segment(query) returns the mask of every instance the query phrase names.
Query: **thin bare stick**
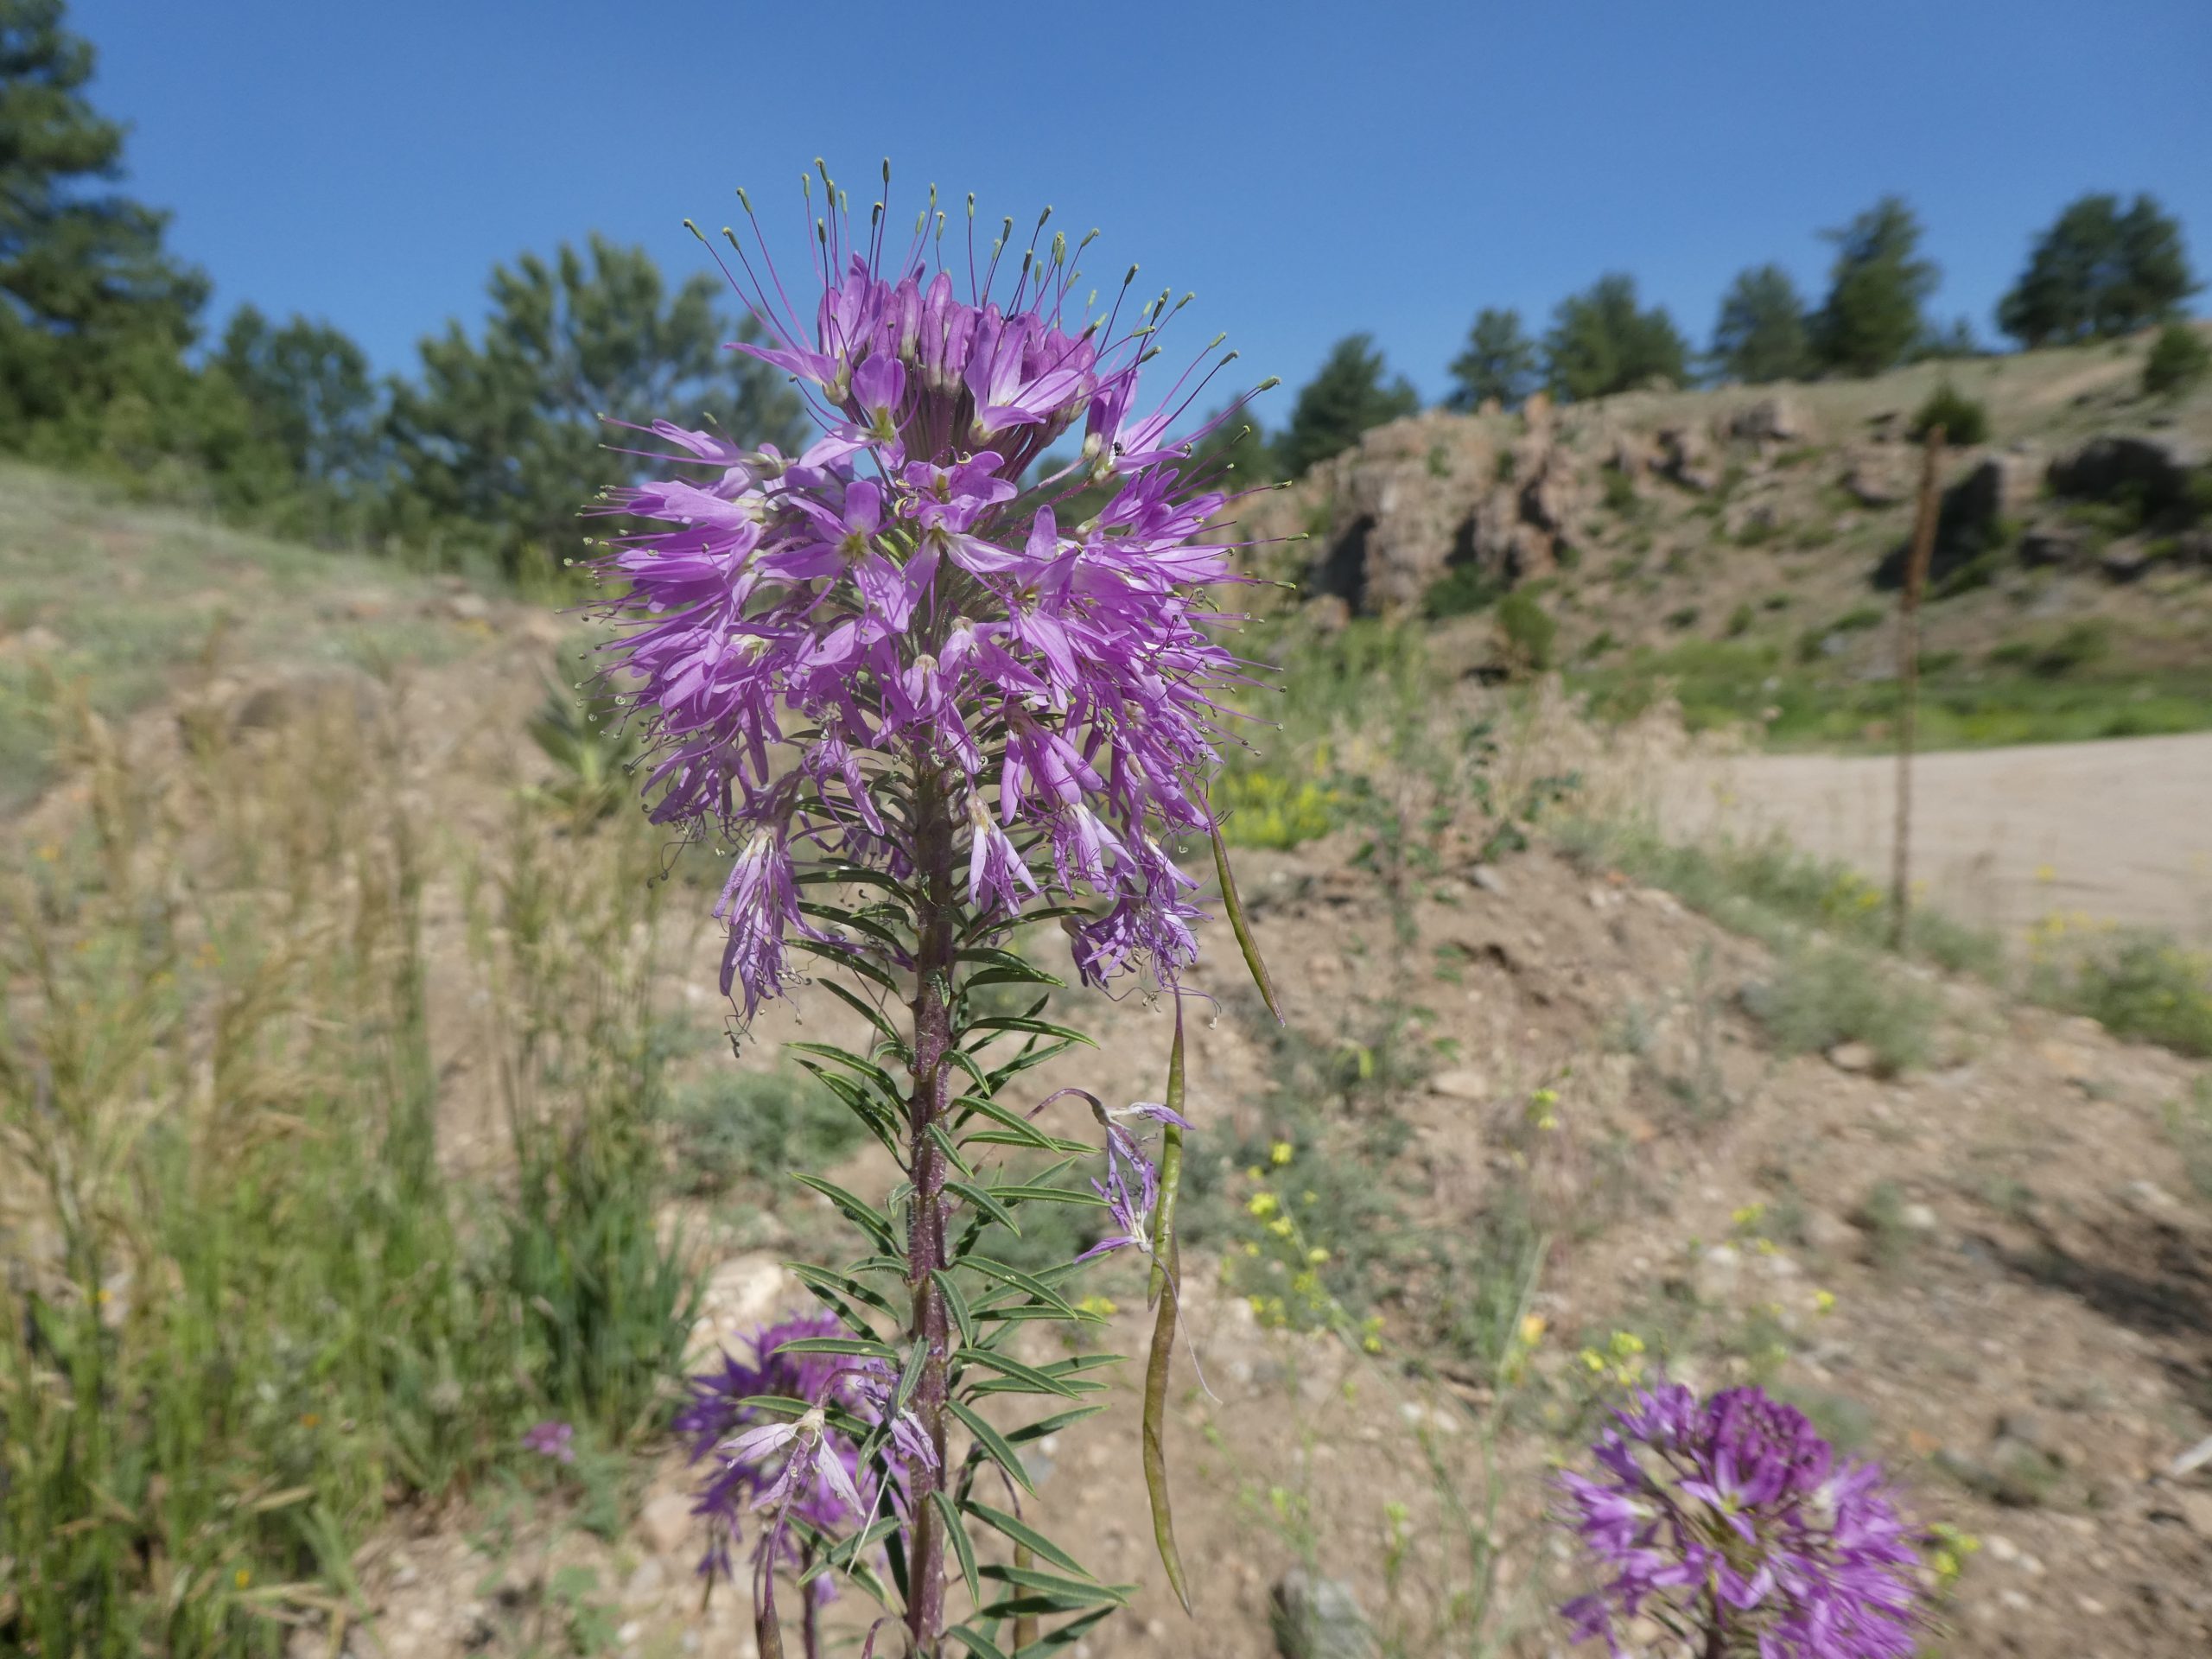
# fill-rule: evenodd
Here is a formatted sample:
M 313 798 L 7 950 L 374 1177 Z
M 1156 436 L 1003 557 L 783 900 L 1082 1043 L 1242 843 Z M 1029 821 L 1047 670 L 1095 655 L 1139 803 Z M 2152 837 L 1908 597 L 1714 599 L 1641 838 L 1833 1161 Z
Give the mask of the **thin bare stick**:
M 1891 915 L 1891 946 L 1900 952 L 1905 948 L 1909 924 L 1911 767 L 1915 745 L 1919 662 L 1919 606 L 1931 558 L 1939 516 L 1937 486 L 1945 430 L 1938 424 L 1927 432 L 1916 524 L 1909 553 L 1900 606 L 1898 642 L 1900 696 Z

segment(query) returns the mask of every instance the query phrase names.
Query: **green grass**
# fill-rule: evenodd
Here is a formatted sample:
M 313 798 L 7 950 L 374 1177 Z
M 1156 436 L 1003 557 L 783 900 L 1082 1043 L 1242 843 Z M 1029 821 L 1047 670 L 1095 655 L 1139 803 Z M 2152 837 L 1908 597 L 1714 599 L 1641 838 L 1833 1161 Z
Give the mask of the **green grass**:
M 2187 1054 L 2212 1057 L 2212 957 L 2181 946 L 2170 936 L 2149 930 L 2128 930 L 2093 937 L 2078 946 L 2037 962 L 2030 976 L 2031 991 L 2039 1001 L 2093 1017 L 2116 1035 L 2152 1042 Z
M 1563 849 L 1581 862 L 1618 868 L 1644 884 L 1664 889 L 1722 925 L 1786 952 L 1815 931 L 1846 945 L 1872 950 L 1885 947 L 1891 930 L 1887 893 L 1851 868 L 1802 852 L 1779 836 L 1698 843 L 1670 842 L 1643 823 L 1567 819 L 1554 832 Z M 1948 970 L 1997 980 L 2005 969 L 2003 943 L 1994 933 L 1966 925 L 1923 904 L 1912 910 L 1907 937 L 1908 951 Z
M 2212 728 L 2212 668 L 2128 672 L 2095 658 L 2069 659 L 2070 642 L 2054 641 L 1977 667 L 1958 661 L 1923 675 L 1917 727 L 1919 746 L 1924 749 L 1963 748 L 2179 733 Z M 1768 746 L 1777 749 L 1878 750 L 1891 745 L 1901 696 L 1896 681 L 1860 682 L 1795 659 L 1773 644 L 1722 640 L 1686 642 L 1664 652 L 1639 651 L 1624 663 L 1569 671 L 1569 688 L 1588 694 L 1592 714 L 1605 721 L 1633 718 L 1670 685 L 1692 731 L 1763 721 Z
M 1829 942 L 1806 942 L 1792 947 L 1777 960 L 1771 978 L 1746 995 L 1746 1007 L 1765 1026 L 1777 1047 L 1786 1053 L 1823 1052 L 1847 1042 L 1863 1043 L 1873 1052 L 1875 1071 L 1890 1077 L 1922 1065 L 1928 1056 L 1935 1018 L 1929 988 L 1903 976 L 1893 961 L 1861 948 Z
M 461 964 L 453 1017 L 490 1023 L 482 1078 L 498 1077 L 516 1147 L 514 1182 L 482 1187 L 451 1174 L 437 1154 L 446 1085 L 430 1059 L 423 827 L 409 818 L 397 734 L 339 715 L 234 747 L 204 732 L 175 777 L 152 776 L 80 708 L 78 722 L 91 810 L 78 830 L 11 855 L 0 874 L 0 968 L 12 991 L 0 1035 L 0 1190 L 10 1196 L 15 1257 L 0 1308 L 0 1649 L 53 1658 L 282 1654 L 292 1624 L 357 1602 L 353 1560 L 391 1504 L 435 1501 L 518 1460 L 518 1431 L 537 1417 L 567 1417 L 588 1445 L 615 1447 L 658 1416 L 689 1327 L 694 1276 L 657 1226 L 663 1202 L 652 1125 L 667 1036 L 648 1005 L 655 917 L 652 838 L 633 816 L 588 842 L 525 801 L 509 844 L 471 874 L 476 972 Z
M 438 590 L 392 560 L 330 552 L 225 528 L 185 511 L 134 505 L 96 482 L 0 461 L 0 812 L 19 806 L 50 779 L 58 683 L 81 677 L 96 711 L 111 720 L 143 708 L 195 667 L 248 660 L 265 668 L 435 660 L 466 648 L 469 636 L 431 605 Z

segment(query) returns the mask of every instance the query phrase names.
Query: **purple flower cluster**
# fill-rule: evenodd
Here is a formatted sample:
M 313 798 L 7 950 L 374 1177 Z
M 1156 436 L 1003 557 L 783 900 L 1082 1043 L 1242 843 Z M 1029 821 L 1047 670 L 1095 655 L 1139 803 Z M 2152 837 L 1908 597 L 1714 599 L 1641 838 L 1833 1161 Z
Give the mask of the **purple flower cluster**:
M 731 1554 L 747 1512 L 762 1516 L 754 1565 L 804 1567 L 804 1548 L 785 1522 L 794 1517 L 824 1536 L 855 1531 L 879 1504 L 879 1482 L 874 1469 L 861 1465 L 861 1447 L 827 1419 L 832 1408 L 879 1426 L 889 1416 L 888 1462 L 902 1476 L 936 1465 L 936 1452 L 909 1414 L 890 1412 L 898 1378 L 883 1362 L 781 1350 L 791 1341 L 849 1335 L 834 1316 L 802 1315 L 759 1328 L 749 1340 L 750 1359 L 723 1353 L 719 1367 L 690 1380 L 691 1398 L 673 1420 L 676 1433 L 689 1440 L 690 1462 L 707 1465 L 693 1509 L 707 1523 L 708 1544 L 699 1571 L 709 1577 L 731 1575 Z M 769 1414 L 746 1402 L 765 1395 L 799 1401 L 809 1408 L 796 1421 Z M 904 1482 L 880 1497 L 904 1510 Z M 830 1579 L 815 1580 L 818 1595 L 830 1594 Z
M 823 432 L 802 454 L 743 451 L 718 435 L 660 422 L 651 428 L 686 476 L 613 492 L 601 511 L 650 521 L 650 528 L 610 537 L 601 572 L 626 585 L 617 609 L 631 626 L 613 650 L 651 738 L 654 817 L 734 848 L 735 863 L 715 913 L 728 928 L 721 986 L 751 1013 L 785 985 L 791 939 L 842 945 L 801 915 L 798 878 L 810 861 L 912 874 L 922 791 L 956 837 L 969 905 L 1008 917 L 1049 889 L 1087 907 L 1071 928 L 1077 968 L 1090 982 L 1145 967 L 1167 983 L 1193 958 L 1194 882 L 1162 849 L 1173 836 L 1211 830 L 1205 785 L 1216 764 L 1214 696 L 1239 665 L 1208 633 L 1207 586 L 1233 580 L 1229 546 L 1208 529 L 1229 497 L 1193 475 L 1192 442 L 1167 435 L 1205 382 L 1186 373 L 1156 406 L 1139 408 L 1140 364 L 1156 351 L 1167 307 L 1071 315 L 1076 272 L 1064 238 L 1022 251 L 1009 292 L 994 296 L 1010 251 L 1003 234 L 979 276 L 971 223 L 962 298 L 944 261 L 943 215 L 924 214 L 903 256 L 887 249 L 881 203 L 860 242 L 827 176 L 830 211 L 813 226 L 818 300 L 803 318 L 767 258 L 739 244 L 733 283 L 769 337 L 735 346 L 791 374 Z M 1073 454 L 1037 467 L 1065 435 Z
M 544 1420 L 532 1426 L 521 1437 L 524 1450 L 563 1465 L 573 1465 L 575 1458 L 573 1424 L 556 1420 Z
M 1664 1384 L 1637 1394 L 1594 1446 L 1599 1477 L 1563 1476 L 1577 1530 L 1611 1580 L 1562 1610 L 1582 1639 L 1602 1636 L 1619 1656 L 1618 1622 L 1647 1612 L 1675 1630 L 1698 1632 L 1705 1654 L 1757 1653 L 1763 1659 L 1905 1659 L 1915 1651 L 1918 1618 L 1913 1575 L 1917 1557 L 1878 1465 L 1836 1462 L 1831 1448 L 1802 1414 L 1752 1387 L 1726 1390 L 1701 1403 L 1688 1387 Z

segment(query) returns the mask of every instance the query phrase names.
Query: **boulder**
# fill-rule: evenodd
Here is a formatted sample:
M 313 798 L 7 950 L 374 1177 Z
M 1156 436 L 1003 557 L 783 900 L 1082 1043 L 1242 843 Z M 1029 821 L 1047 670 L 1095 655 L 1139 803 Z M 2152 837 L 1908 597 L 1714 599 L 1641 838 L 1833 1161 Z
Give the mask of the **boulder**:
M 2175 537 L 2172 543 L 2171 556 L 2177 563 L 2212 569 L 2212 529 L 2198 529 L 2185 532 Z
M 1695 424 L 1683 423 L 1661 429 L 1656 438 L 1661 458 L 1659 470 L 1666 476 L 1694 493 L 1706 493 L 1718 487 L 1719 475 L 1713 466 L 1711 448 L 1702 431 Z
M 1736 439 L 1766 444 L 1791 444 L 1803 442 L 1813 436 L 1815 429 L 1808 413 L 1796 399 L 1780 392 L 1767 395 L 1735 410 L 1726 419 L 1726 435 Z
M 1277 1653 L 1283 1659 L 1372 1659 L 1377 1650 L 1370 1628 L 1350 1585 L 1294 1568 L 1277 1581 L 1270 1594 L 1269 1620 Z
M 2158 556 L 2139 539 L 2130 537 L 2117 541 L 2108 545 L 2099 556 L 2098 566 L 2101 572 L 2108 581 L 2122 584 L 2132 583 L 2147 575 L 2156 562 Z
M 1914 453 L 1896 446 L 1878 445 L 1853 451 L 1841 480 L 1843 489 L 1863 505 L 1872 507 L 1887 507 L 1905 501 L 1915 488 Z
M 2139 492 L 2144 506 L 2153 512 L 2177 505 L 2186 498 L 2190 474 L 2206 464 L 2203 454 L 2179 436 L 2139 435 L 2106 435 L 2093 439 L 2052 461 L 2047 472 L 2052 487 L 2060 494 L 2091 499 L 2108 499 L 2123 493 Z
M 242 692 L 228 713 L 233 733 L 275 729 L 313 720 L 365 724 L 374 722 L 390 700 L 385 685 L 363 670 L 349 666 L 331 666 L 305 671 L 259 684 Z

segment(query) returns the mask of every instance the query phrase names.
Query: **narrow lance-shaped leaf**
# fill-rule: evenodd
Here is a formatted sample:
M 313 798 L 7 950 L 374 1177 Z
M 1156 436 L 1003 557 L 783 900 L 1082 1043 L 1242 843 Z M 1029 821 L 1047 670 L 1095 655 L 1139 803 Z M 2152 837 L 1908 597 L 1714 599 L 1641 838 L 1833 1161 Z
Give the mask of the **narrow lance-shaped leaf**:
M 1154 1274 L 1150 1294 L 1159 1302 L 1145 1382 L 1141 1430 L 1142 1459 L 1158 1550 L 1171 1584 L 1187 1615 L 1193 1609 L 1174 1535 L 1164 1440 L 1166 1402 L 1179 1320 L 1179 1252 L 1174 1231 L 1174 1206 L 1181 1160 L 1181 1132 L 1172 1120 L 1166 1124 L 1160 1168 L 1160 1194 L 1155 1210 Z M 1173 1115 L 1182 1115 L 1185 1094 L 1185 1038 L 1179 994 L 1176 1002 L 1176 1023 L 1164 1104 Z
M 1217 822 L 1209 827 L 1224 906 L 1249 969 L 1269 1013 L 1283 1024 L 1283 1016 L 1268 974 L 1243 907 L 1226 846 Z

